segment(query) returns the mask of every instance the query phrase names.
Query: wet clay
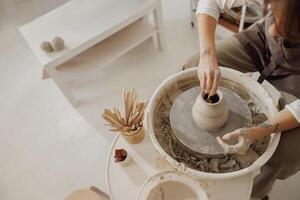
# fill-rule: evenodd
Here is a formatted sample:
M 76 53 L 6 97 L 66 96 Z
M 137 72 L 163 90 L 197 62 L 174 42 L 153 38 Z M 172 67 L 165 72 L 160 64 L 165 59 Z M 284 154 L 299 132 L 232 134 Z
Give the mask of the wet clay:
M 156 106 L 153 120 L 154 122 L 154 130 L 156 138 L 164 150 L 177 161 L 184 164 L 188 167 L 205 172 L 216 173 L 223 173 L 236 171 L 248 167 L 264 153 L 270 141 L 270 136 L 264 138 L 258 141 L 255 141 L 250 147 L 248 151 L 245 155 L 232 154 L 213 156 L 202 155 L 192 152 L 184 147 L 175 137 L 170 124 L 170 112 L 172 105 L 179 94 L 193 87 L 199 86 L 199 82 L 196 76 L 195 77 L 178 81 L 176 86 L 166 89 L 166 93 L 161 97 Z M 252 124 L 256 125 L 267 120 L 267 117 L 261 110 L 252 100 L 246 88 L 228 79 L 221 79 L 220 86 L 230 89 L 233 91 L 246 101 L 251 111 L 252 117 Z
M 212 96 L 209 96 L 209 94 L 207 92 L 204 96 L 204 100 L 209 103 L 213 104 L 218 102 L 219 100 L 219 96 L 216 94 Z

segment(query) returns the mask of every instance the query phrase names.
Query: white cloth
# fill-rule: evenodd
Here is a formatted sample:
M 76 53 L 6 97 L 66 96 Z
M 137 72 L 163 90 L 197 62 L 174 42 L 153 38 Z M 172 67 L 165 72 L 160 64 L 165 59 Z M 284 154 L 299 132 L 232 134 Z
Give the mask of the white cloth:
M 294 116 L 298 123 L 300 123 L 300 100 L 298 99 L 293 102 L 285 106 L 286 109 L 291 112 L 293 116 Z
M 256 3 L 262 5 L 263 5 L 263 0 L 199 0 L 196 13 L 199 14 L 206 14 L 218 20 L 220 16 L 220 13 L 224 11 L 225 9 L 229 9 L 247 4 Z M 300 101 L 299 99 L 286 106 L 286 109 L 289 110 L 299 123 L 300 123 Z
M 217 20 L 219 19 L 220 15 L 221 12 L 226 9 L 232 9 L 230 8 L 241 6 L 247 4 L 256 3 L 262 5 L 263 5 L 263 0 L 199 0 L 196 13 L 199 14 L 206 14 L 210 16 L 215 18 Z

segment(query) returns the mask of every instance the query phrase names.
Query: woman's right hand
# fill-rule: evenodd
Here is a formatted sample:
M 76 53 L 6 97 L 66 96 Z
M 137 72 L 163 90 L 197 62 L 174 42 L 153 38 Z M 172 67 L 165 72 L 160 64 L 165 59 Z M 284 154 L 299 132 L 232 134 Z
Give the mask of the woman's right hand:
M 198 67 L 198 77 L 200 81 L 200 86 L 202 89 L 203 90 L 211 96 L 215 95 L 218 88 L 220 76 L 221 76 L 220 70 L 217 62 L 216 59 L 211 59 L 210 56 L 200 56 L 200 61 Z

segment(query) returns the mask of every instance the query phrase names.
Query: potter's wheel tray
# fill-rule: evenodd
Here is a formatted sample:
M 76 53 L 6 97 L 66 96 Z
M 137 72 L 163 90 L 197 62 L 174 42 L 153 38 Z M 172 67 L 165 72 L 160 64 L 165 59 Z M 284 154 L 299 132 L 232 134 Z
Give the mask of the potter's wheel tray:
M 249 108 L 244 100 L 233 91 L 223 87 L 219 87 L 224 96 L 229 108 L 229 114 L 227 122 L 220 128 L 216 130 L 205 130 L 200 128 L 196 125 L 192 115 L 192 109 L 193 105 L 201 91 L 200 87 L 194 87 L 188 90 L 187 90 L 177 97 L 171 109 L 170 114 L 170 122 L 175 136 L 179 141 L 183 147 L 194 152 L 194 153 L 208 156 L 213 155 L 217 155 L 225 153 L 223 149 L 219 144 L 216 139 L 217 136 L 222 136 L 227 133 L 246 126 L 250 125 L 252 121 L 251 113 Z

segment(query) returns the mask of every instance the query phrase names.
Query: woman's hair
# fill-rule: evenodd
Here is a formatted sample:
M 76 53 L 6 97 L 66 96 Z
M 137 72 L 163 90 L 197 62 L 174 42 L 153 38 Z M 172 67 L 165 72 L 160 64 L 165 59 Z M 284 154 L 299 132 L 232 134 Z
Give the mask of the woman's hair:
M 266 14 L 269 10 L 270 7 L 275 19 L 274 20 L 276 27 L 277 31 L 285 38 L 289 40 L 293 40 L 300 41 L 300 0 L 265 0 L 265 6 L 264 13 Z

